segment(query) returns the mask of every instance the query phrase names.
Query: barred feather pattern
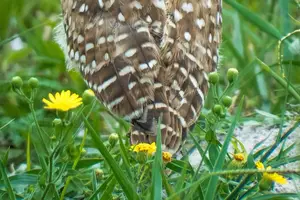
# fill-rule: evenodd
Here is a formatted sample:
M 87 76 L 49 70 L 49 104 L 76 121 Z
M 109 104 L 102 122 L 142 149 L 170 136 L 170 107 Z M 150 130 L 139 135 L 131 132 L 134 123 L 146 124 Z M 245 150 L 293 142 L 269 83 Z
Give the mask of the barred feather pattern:
M 204 103 L 204 99 L 209 87 L 208 80 L 208 73 L 216 70 L 218 62 L 218 49 L 221 39 L 221 35 L 222 19 L 221 15 L 222 11 L 222 0 L 205 0 L 195 1 L 177 0 L 173 1 L 169 0 L 167 3 L 169 16 L 167 20 L 162 43 L 163 59 L 167 69 L 169 78 L 166 85 L 169 89 L 167 96 L 170 105 L 175 112 L 172 112 L 176 122 L 182 127 L 182 132 L 174 132 L 183 138 L 188 131 L 198 119 L 202 107 Z
M 68 65 L 77 66 L 88 86 L 93 89 L 100 101 L 115 114 L 120 116 L 132 123 L 131 138 L 131 143 L 147 142 L 151 143 L 156 140 L 157 122 L 161 118 L 161 130 L 163 147 L 174 153 L 178 150 L 188 130 L 196 121 L 204 101 L 204 97 L 208 89 L 207 73 L 216 69 L 218 59 L 217 50 L 221 37 L 221 0 L 176 0 L 172 1 L 154 0 L 61 0 L 63 15 L 63 31 L 64 35 L 59 42 L 65 52 Z

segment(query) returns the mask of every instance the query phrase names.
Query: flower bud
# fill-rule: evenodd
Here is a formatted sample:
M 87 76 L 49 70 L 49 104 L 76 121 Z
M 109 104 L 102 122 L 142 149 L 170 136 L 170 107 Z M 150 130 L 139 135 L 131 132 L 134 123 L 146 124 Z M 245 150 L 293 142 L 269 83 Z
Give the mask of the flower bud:
M 86 149 L 84 148 L 82 148 L 81 153 L 82 156 L 86 155 L 87 153 Z
M 55 133 L 55 137 L 59 137 L 59 134 L 60 136 L 62 131 L 63 125 L 63 123 L 61 119 L 57 118 L 55 118 L 52 122 L 53 127 L 54 125 Z
M 212 72 L 210 73 L 208 79 L 209 77 L 209 82 L 212 84 L 217 84 L 219 81 L 219 76 L 217 72 Z
M 67 147 L 67 153 L 68 155 L 71 159 L 75 159 L 79 154 L 79 148 L 73 144 L 69 144 Z
M 91 103 L 95 96 L 94 92 L 90 89 L 86 90 L 85 90 L 82 96 L 83 102 L 86 106 L 87 105 Z
M 55 118 L 52 123 L 54 127 L 61 126 L 62 126 L 62 120 L 58 118 Z
M 28 81 L 28 83 L 31 89 L 33 89 L 38 88 L 39 84 L 39 82 L 37 78 L 33 77 L 31 77 Z
M 237 78 L 239 73 L 237 69 L 233 68 L 230 68 L 227 72 L 227 78 L 230 83 L 231 83 L 237 79 L 235 78 Z
M 143 164 L 145 164 L 147 162 L 148 158 L 148 156 L 146 152 L 137 152 L 136 157 L 136 158 L 138 162 L 138 163 Z
M 222 102 L 225 107 L 230 107 L 232 103 L 232 98 L 229 96 L 225 96 L 222 98 Z
M 218 115 L 220 115 L 222 112 L 222 106 L 218 104 L 216 104 L 213 108 L 213 112 Z
M 273 183 L 272 181 L 268 179 L 262 178 L 259 183 L 259 189 L 262 191 L 268 191 L 272 188 L 273 184 Z
M 99 179 L 103 179 L 102 178 L 104 174 L 103 170 L 101 169 L 97 169 L 99 168 L 95 169 L 95 173 L 97 178 Z
M 109 138 L 109 142 L 112 148 L 113 147 L 114 147 L 116 143 L 117 143 L 119 138 L 118 134 L 114 133 L 110 134 Z
M 23 85 L 23 81 L 21 77 L 17 76 L 13 77 L 11 81 L 13 88 L 18 89 L 22 87 Z

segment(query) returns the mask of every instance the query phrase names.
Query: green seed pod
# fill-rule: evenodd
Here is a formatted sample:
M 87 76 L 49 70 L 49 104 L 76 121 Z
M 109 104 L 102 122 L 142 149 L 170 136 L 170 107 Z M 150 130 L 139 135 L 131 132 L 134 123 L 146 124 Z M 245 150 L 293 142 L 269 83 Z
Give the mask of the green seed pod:
M 37 78 L 33 77 L 31 77 L 28 81 L 28 83 L 31 89 L 33 89 L 38 88 L 39 84 L 39 82 Z
M 225 107 L 230 107 L 232 103 L 232 98 L 229 96 L 225 96 L 222 98 L 222 102 Z
M 219 81 L 219 76 L 217 72 L 212 72 L 211 74 L 210 72 L 208 79 L 209 77 L 209 82 L 212 84 L 217 84 Z
M 20 89 L 23 85 L 23 81 L 21 77 L 17 76 L 13 77 L 11 81 L 13 88 L 18 89 Z
M 222 106 L 218 104 L 216 104 L 213 108 L 213 112 L 218 115 L 220 115 L 222 112 Z
M 85 90 L 82 96 L 83 103 L 86 105 L 90 104 L 94 99 L 95 95 L 93 91 L 90 89 L 86 90 Z
M 237 78 L 239 73 L 237 69 L 233 68 L 230 68 L 227 72 L 227 78 L 230 83 L 231 83 L 237 79 L 235 78 Z

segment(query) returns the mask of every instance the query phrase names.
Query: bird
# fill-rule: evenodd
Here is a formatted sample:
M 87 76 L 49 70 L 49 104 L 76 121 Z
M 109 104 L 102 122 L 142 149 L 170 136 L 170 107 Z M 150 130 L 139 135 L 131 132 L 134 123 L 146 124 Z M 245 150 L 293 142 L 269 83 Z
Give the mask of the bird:
M 57 28 L 56 40 L 64 52 L 68 69 L 76 68 L 80 73 L 88 86 L 94 91 L 99 101 L 115 114 L 131 123 L 130 138 L 131 144 L 156 142 L 157 133 L 161 132 L 162 149 L 174 153 L 179 151 L 188 133 L 197 121 L 209 87 L 208 74 L 217 70 L 219 59 L 218 50 L 221 42 L 222 22 L 222 0 L 61 0 L 62 14 L 62 22 Z

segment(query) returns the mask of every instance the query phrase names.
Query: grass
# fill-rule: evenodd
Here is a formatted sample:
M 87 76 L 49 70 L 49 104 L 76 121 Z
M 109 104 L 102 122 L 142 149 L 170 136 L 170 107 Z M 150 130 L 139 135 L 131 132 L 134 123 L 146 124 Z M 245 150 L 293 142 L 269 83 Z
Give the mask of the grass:
M 157 150 L 154 156 L 131 151 L 127 133 L 130 126 L 121 119 L 114 118 L 97 100 L 83 105 L 65 114 L 44 110 L 42 100 L 50 93 L 68 89 L 78 94 L 82 94 L 86 87 L 79 74 L 74 71 L 66 72 L 63 54 L 53 39 L 53 28 L 58 24 L 60 9 L 59 1 L 41 0 L 26 1 L 22 0 L 2 0 L 0 4 L 0 170 L 0 199 L 192 199 L 285 199 L 300 198 L 299 189 L 288 193 L 278 193 L 274 191 L 272 180 L 267 186 L 261 172 L 256 169 L 255 162 L 259 161 L 274 168 L 267 173 L 278 173 L 291 181 L 299 179 L 299 169 L 280 168 L 300 160 L 296 141 L 287 147 L 286 141 L 299 127 L 300 98 L 299 83 L 300 49 L 297 45 L 299 41 L 300 31 L 299 1 L 295 0 L 246 1 L 224 0 L 223 17 L 223 43 L 220 52 L 223 57 L 218 73 L 220 81 L 212 86 L 201 115 L 194 129 L 188 136 L 187 141 L 182 150 L 182 158 L 164 162 L 161 153 L 160 137 L 156 138 Z M 272 145 L 261 147 L 265 141 L 259 143 L 249 152 L 245 152 L 243 141 L 237 141 L 233 134 L 236 126 L 242 126 L 244 122 L 254 121 L 259 124 L 270 123 L 265 116 L 271 116 L 274 120 L 270 124 L 280 127 L 276 140 Z M 199 165 L 193 169 L 188 158 L 192 151 L 198 151 L 202 158 Z M 239 72 L 237 79 L 233 82 L 229 81 L 226 74 L 229 68 L 236 68 Z M 20 87 L 12 87 L 11 78 L 19 75 L 25 83 Z M 39 86 L 33 89 L 29 82 L 29 77 L 38 77 Z M 234 158 L 235 153 L 244 153 L 245 157 L 241 163 Z M 224 105 L 223 97 L 230 96 L 233 101 L 231 106 Z M 234 153 L 227 149 L 229 145 L 233 146 Z M 224 140 L 219 139 L 222 134 L 226 136 Z M 293 124 L 288 129 L 284 124 Z M 291 151 L 297 152 L 290 156 Z M 21 164 L 27 164 L 24 169 Z M 13 163 L 15 168 L 10 167 Z

